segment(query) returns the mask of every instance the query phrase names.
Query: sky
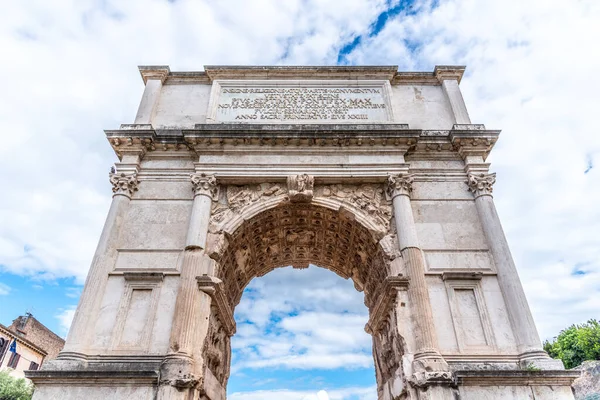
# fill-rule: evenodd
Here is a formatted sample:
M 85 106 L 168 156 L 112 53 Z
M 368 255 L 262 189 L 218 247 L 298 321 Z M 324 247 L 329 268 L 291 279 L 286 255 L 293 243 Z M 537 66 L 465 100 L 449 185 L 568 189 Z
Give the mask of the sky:
M 600 316 L 600 136 L 596 130 L 600 88 L 599 70 L 600 4 L 597 0 L 485 0 L 412 1 L 370 0 L 208 0 L 200 1 L 128 0 L 3 1 L 0 16 L 0 121 L 2 125 L 0 220 L 0 322 L 6 324 L 28 310 L 54 331 L 66 335 L 110 203 L 111 193 L 106 173 L 116 159 L 102 132 L 133 121 L 143 89 L 137 65 L 168 64 L 172 70 L 201 70 L 204 65 L 227 64 L 300 65 L 398 65 L 402 71 L 432 71 L 435 65 L 467 65 L 461 87 L 472 121 L 503 131 L 489 159 L 496 174 L 495 201 L 541 337 L 553 338 L 564 327 Z M 280 269 L 252 282 L 235 312 L 240 332 L 233 338 L 234 360 L 229 387 L 230 399 L 375 399 L 374 378 L 369 339 L 362 330 L 367 315 L 360 296 L 350 284 L 328 271 L 312 267 L 305 271 Z

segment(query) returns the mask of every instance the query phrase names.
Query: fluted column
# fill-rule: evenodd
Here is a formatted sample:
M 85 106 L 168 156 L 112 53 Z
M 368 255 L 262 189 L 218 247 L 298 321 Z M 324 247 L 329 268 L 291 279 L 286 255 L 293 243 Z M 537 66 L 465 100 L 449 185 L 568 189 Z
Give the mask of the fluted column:
M 543 352 L 541 342 L 514 262 L 495 207 L 492 195 L 493 187 L 496 179 L 495 173 L 468 173 L 468 179 L 467 183 L 470 191 L 474 194 L 477 211 L 491 252 L 496 266 L 497 280 L 504 297 L 510 322 L 512 326 L 517 346 L 523 360 L 534 358 L 548 358 L 547 354 Z
M 67 339 L 65 346 L 61 353 L 61 358 L 72 357 L 86 353 L 88 342 L 92 337 L 95 320 L 105 289 L 109 273 L 114 266 L 118 238 L 132 194 L 137 190 L 138 182 L 136 173 L 118 173 L 110 172 L 109 177 L 112 185 L 113 197 L 109 211 L 86 281 Z
M 387 186 L 388 194 L 392 200 L 393 204 L 398 239 L 401 253 L 406 267 L 406 271 L 410 281 L 408 292 L 411 308 L 414 312 L 413 318 L 416 348 L 415 361 L 419 361 L 431 370 L 444 370 L 448 367 L 439 352 L 432 311 L 427 284 L 425 280 L 425 260 L 419 245 L 410 199 L 412 188 L 413 177 L 408 174 L 389 175 Z
M 199 307 L 210 307 L 210 297 L 198 290 L 196 277 L 210 272 L 212 261 L 204 252 L 208 230 L 212 202 L 217 190 L 217 181 L 213 175 L 199 174 L 191 174 L 191 180 L 195 194 L 181 270 L 180 285 L 176 301 L 175 310 L 170 342 L 171 352 L 191 359 L 201 345 L 196 339 L 201 332 L 197 329 Z

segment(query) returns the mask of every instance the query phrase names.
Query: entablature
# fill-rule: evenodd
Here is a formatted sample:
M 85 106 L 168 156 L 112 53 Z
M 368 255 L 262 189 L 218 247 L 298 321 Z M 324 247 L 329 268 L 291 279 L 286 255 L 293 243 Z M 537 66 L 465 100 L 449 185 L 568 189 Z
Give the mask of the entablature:
M 454 125 L 451 130 L 432 130 L 410 129 L 407 124 L 304 124 L 285 125 L 253 124 L 197 124 L 194 129 L 155 129 L 149 124 L 127 124 L 121 125 L 121 129 L 105 131 L 108 140 L 115 152 L 121 158 L 125 152 L 174 151 L 187 151 L 197 154 L 209 149 L 259 148 L 266 153 L 268 148 L 295 148 L 300 151 L 314 152 L 314 148 L 322 148 L 350 150 L 370 148 L 380 150 L 389 150 L 395 148 L 408 155 L 435 153 L 457 154 L 464 158 L 471 155 L 481 156 L 485 160 L 499 136 L 500 130 L 488 130 L 482 125 Z

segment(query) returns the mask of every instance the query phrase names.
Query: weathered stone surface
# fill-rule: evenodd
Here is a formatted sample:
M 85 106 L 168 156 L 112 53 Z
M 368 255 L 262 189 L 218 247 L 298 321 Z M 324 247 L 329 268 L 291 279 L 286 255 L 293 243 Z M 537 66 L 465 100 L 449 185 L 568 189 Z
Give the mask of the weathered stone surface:
M 595 400 L 600 399 L 600 361 L 585 361 L 581 365 L 573 370 L 581 371 L 581 376 L 574 381 L 572 386 L 574 394 L 576 400 Z
M 231 366 L 230 337 L 235 334 L 234 311 L 248 282 L 280 266 L 306 267 L 311 263 L 332 270 L 363 292 L 370 315 L 366 330 L 372 335 L 378 400 L 572 399 L 570 383 L 577 376 L 544 353 L 493 202 L 492 193 L 495 177 L 485 161 L 500 133 L 471 122 L 458 85 L 465 67 L 437 67 L 433 73 L 397 72 L 395 67 L 206 67 L 206 71 L 179 73 L 160 66 L 140 68 L 146 87 L 135 122 L 105 133 L 119 160 L 110 178 L 115 195 L 64 351 L 31 377 L 37 384 L 35 399 L 199 399 L 224 400 Z

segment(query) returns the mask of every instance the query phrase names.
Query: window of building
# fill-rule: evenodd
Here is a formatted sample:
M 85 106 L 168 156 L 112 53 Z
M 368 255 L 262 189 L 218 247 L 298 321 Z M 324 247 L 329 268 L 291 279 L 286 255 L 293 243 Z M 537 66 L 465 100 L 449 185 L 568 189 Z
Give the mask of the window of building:
M 5 358 L 3 357 L 8 348 L 9 344 L 9 340 L 4 338 L 0 338 L 0 360 L 2 360 Z
M 38 370 L 39 366 L 37 363 L 32 361 L 30 364 L 29 369 L 30 370 Z
M 10 368 L 16 369 L 17 366 L 20 358 L 20 355 L 17 353 L 11 353 L 11 356 L 7 365 Z

